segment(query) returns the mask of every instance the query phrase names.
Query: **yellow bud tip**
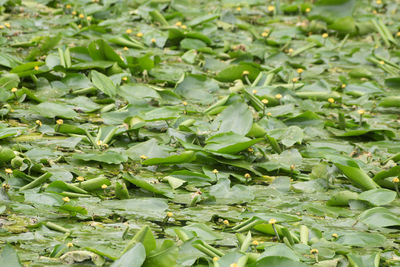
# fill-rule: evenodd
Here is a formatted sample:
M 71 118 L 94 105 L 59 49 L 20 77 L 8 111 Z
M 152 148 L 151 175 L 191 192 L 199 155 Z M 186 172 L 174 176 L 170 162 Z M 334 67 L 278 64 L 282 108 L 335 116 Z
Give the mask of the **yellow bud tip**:
M 56 122 L 56 124 L 61 125 L 63 124 L 63 120 L 62 119 L 58 119 Z
M 19 90 L 16 88 L 12 88 L 11 91 L 13 93 L 17 92 Z
M 66 196 L 67 197 L 64 197 L 61 199 L 65 202 L 70 202 L 70 198 Z
M 294 83 L 298 81 L 298 79 L 299 78 L 295 77 L 293 78 L 292 79 L 293 84 Z
M 132 30 L 131 29 L 127 29 L 126 32 L 127 34 L 131 34 L 132 32 Z
M 38 71 L 36 70 L 39 70 L 39 66 L 35 66 L 34 69 L 34 70 Z
M 35 123 L 40 126 L 42 126 L 42 122 L 40 120 L 36 120 Z
M 248 173 L 247 173 L 243 176 L 247 179 L 251 178 L 251 175 Z
M 189 104 L 185 101 L 184 101 L 181 103 L 185 106 L 187 106 Z
M 143 155 L 141 155 L 140 158 L 143 159 L 147 159 L 147 156 Z
M 135 35 L 138 37 L 143 37 L 143 33 L 141 32 L 139 32 Z
M 128 79 L 128 77 L 123 77 L 122 79 L 123 81 L 127 81 Z
M 268 111 L 267 116 L 272 116 L 272 114 L 273 113 L 269 112 Z
M 399 183 L 400 181 L 400 179 L 397 177 L 396 177 L 392 179 L 392 182 L 395 183 Z
M 238 264 L 237 263 L 234 263 L 230 264 L 230 267 L 238 267 Z
M 301 68 L 298 68 L 297 71 L 297 73 L 301 74 L 302 73 L 305 71 Z
M 71 11 L 73 12 L 70 14 L 75 15 L 78 13 L 76 11 Z
M 167 217 L 173 217 L 173 213 L 171 212 L 167 212 Z
M 67 247 L 69 248 L 74 246 L 72 242 L 68 242 L 70 243 L 67 243 Z
M 382 60 L 378 62 L 380 63 L 378 64 L 384 65 L 385 63 L 386 62 Z
M 9 23 L 4 23 L 4 24 L 7 28 L 11 28 L 11 24 Z
M 305 12 L 308 13 L 311 11 L 311 8 L 306 8 Z
M 254 94 L 257 94 L 258 91 L 254 89 L 255 90 L 252 90 L 253 95 Z
M 329 36 L 328 33 L 323 33 L 322 36 L 322 38 L 327 38 Z
M 380 0 L 376 0 L 376 4 L 378 4 L 378 5 L 382 4 L 382 1 Z
M 318 249 L 314 249 L 316 248 L 310 250 L 311 255 L 312 254 L 318 254 Z
M 341 87 L 342 89 L 346 88 L 347 85 L 346 84 L 342 84 Z
M 82 182 L 84 181 L 84 177 L 80 176 L 79 175 L 76 179 L 77 181 Z
M 332 104 L 333 103 L 335 102 L 334 98 L 328 98 L 328 102 Z
M 397 32 L 396 35 L 398 37 L 400 37 L 400 32 Z
M 69 4 L 68 3 L 65 7 L 68 9 L 71 9 L 73 7 Z
M 288 51 L 289 54 L 293 53 L 295 51 L 291 48 L 289 48 Z
M 95 143 L 99 146 L 103 145 L 103 142 L 100 140 L 99 140 Z
M 106 184 L 102 184 L 101 188 L 103 189 L 107 189 L 108 186 Z
M 179 21 L 175 23 L 176 27 L 177 25 L 178 27 L 182 25 L 182 23 L 183 22 Z
M 84 14 L 80 14 L 79 17 L 80 18 L 82 19 L 85 18 Z
M 220 259 L 217 257 L 213 257 L 212 261 L 213 260 L 214 261 L 218 261 Z
M 78 28 L 81 29 L 82 27 L 81 23 L 80 25 L 79 23 Z
M 254 152 L 254 149 L 250 147 L 248 149 L 249 152 Z
M 241 11 L 241 7 L 237 7 L 236 9 L 237 11 Z
M 294 170 L 295 169 L 295 165 L 293 163 L 290 167 L 291 170 Z
M 261 102 L 266 105 L 267 104 L 269 103 L 268 99 L 262 99 Z
M 12 174 L 13 172 L 13 170 L 9 168 L 6 168 L 5 171 L 7 174 Z
M 268 11 L 271 12 L 275 10 L 275 7 L 271 5 L 269 6 L 268 7 Z
M 260 243 L 256 240 L 253 240 L 252 243 L 252 245 L 258 246 L 259 244 Z
M 274 225 L 272 224 L 276 224 L 277 220 L 273 218 L 271 218 L 268 222 L 268 223 Z
M 187 26 L 186 25 L 182 25 L 181 28 L 183 29 L 187 29 Z
M 5 183 L 3 183 L 2 186 L 3 189 L 7 191 L 10 189 L 10 185 Z
M 92 19 L 91 15 L 90 17 L 89 15 L 87 18 L 88 21 L 91 21 Z
M 219 173 L 218 172 L 217 168 L 216 170 L 215 168 L 212 172 L 215 174 Z
M 156 41 L 155 37 L 154 39 L 153 37 L 151 40 L 152 43 L 155 43 Z
M 124 52 L 125 51 L 129 50 L 129 48 L 125 46 L 126 47 L 123 47 Z
M 2 25 L 0 25 L 0 29 L 4 29 L 4 26 Z
M 249 75 L 249 71 L 246 70 L 242 72 L 242 76 Z
M 365 110 L 361 109 L 356 112 L 359 112 L 357 113 L 361 115 L 365 114 Z
M 268 36 L 268 32 L 264 32 L 260 35 L 263 37 L 267 37 Z
M 281 100 L 282 96 L 281 94 L 277 94 L 276 93 L 275 98 L 279 100 L 280 98 Z
M 332 236 L 334 238 L 338 238 L 338 234 L 337 233 L 333 233 Z

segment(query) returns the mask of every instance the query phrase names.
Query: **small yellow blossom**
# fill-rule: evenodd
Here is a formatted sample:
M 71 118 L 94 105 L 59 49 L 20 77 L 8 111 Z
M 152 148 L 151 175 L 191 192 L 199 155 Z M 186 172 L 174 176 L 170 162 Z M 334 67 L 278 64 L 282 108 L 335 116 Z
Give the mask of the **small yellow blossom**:
M 311 249 L 310 252 L 312 254 L 318 254 L 318 249 L 314 248 L 315 249 Z
M 184 101 L 181 103 L 185 106 L 187 106 L 189 104 L 185 101 Z
M 102 184 L 101 188 L 103 189 L 103 190 L 108 188 L 109 187 L 105 184 Z
M 225 225 L 229 225 L 229 221 L 227 220 L 223 220 L 223 224 Z
M 288 51 L 289 55 L 290 54 L 294 52 L 293 48 L 289 48 Z
M 365 114 L 365 110 L 364 109 L 360 109 L 356 112 L 359 112 L 357 113 L 361 115 Z
M 183 22 L 179 21 L 175 23 L 176 27 L 177 25 L 178 27 L 182 25 L 182 23 Z
M 212 172 L 215 174 L 218 174 L 218 170 L 216 169 L 215 168 Z
M 125 51 L 129 50 L 129 48 L 125 46 L 126 47 L 123 47 L 124 52 Z
M 269 112 L 268 111 L 267 116 L 272 116 L 272 114 L 273 113 Z
M 396 33 L 396 37 L 400 37 L 400 31 Z
M 269 103 L 268 99 L 262 99 L 261 102 L 266 105 L 267 104 Z
M 122 77 L 123 82 L 124 81 L 127 81 L 128 79 L 128 77 L 124 76 L 126 77 Z
M 72 11 L 72 13 L 71 14 L 75 16 L 77 13 L 76 11 Z
M 141 32 L 139 32 L 135 35 L 140 38 L 141 36 L 142 38 L 144 34 Z
M 186 25 L 182 25 L 181 28 L 183 29 L 187 29 L 187 26 Z
M 167 212 L 167 217 L 173 217 L 173 213 L 171 212 Z
M 152 38 L 151 41 L 152 43 L 156 43 L 156 39 L 154 38 Z
M 311 11 L 311 8 L 306 8 L 305 12 L 308 13 Z
M 218 261 L 219 259 L 219 258 L 215 256 L 215 258 L 214 256 L 212 260 L 214 261 Z
M 400 179 L 397 177 L 396 177 L 392 179 L 392 182 L 395 183 L 399 183 L 400 181 Z
M 243 176 L 247 179 L 251 178 L 251 175 L 248 173 L 247 173 Z
M 132 32 L 132 30 L 131 29 L 127 29 L 126 32 L 127 34 L 131 34 Z
M 73 7 L 69 4 L 68 3 L 65 7 L 67 8 L 65 9 L 71 9 Z
M 146 155 L 141 155 L 140 158 L 144 160 L 148 158 Z
M 63 124 L 63 120 L 62 119 L 58 119 L 56 122 L 56 124 L 61 125 Z
M 79 14 L 79 18 L 83 19 L 84 18 L 85 18 L 84 14 Z
M 298 68 L 297 71 L 297 73 L 301 74 L 302 73 L 305 71 L 301 68 Z
M 332 236 L 334 238 L 338 238 L 338 234 L 337 233 L 333 233 Z
M 35 66 L 34 69 L 34 70 L 38 71 L 39 70 L 39 66 Z
M 67 196 L 65 197 L 64 197 L 61 199 L 65 202 L 70 202 L 70 198 Z
M 322 38 L 328 38 L 329 34 L 328 36 L 328 33 L 323 33 L 322 36 Z
M 5 191 L 8 191 L 10 189 L 10 185 L 5 183 L 4 184 L 3 182 L 2 187 Z
M 4 29 L 4 26 L 2 25 L 0 25 L 0 29 Z
M 68 242 L 70 243 L 67 243 L 67 247 L 69 248 L 74 246 L 72 242 Z
M 18 89 L 14 87 L 14 88 L 11 89 L 12 94 L 13 93 L 15 93 L 19 90 Z
M 262 32 L 261 36 L 263 37 L 267 37 L 268 36 L 268 32 Z
M 254 89 L 252 91 L 253 94 L 257 94 L 258 91 Z
M 77 181 L 82 182 L 84 181 L 84 177 L 82 176 L 78 176 L 76 179 Z
M 253 240 L 252 243 L 252 245 L 258 246 L 259 244 L 260 243 L 256 240 Z
M 271 218 L 268 222 L 268 223 L 274 225 L 272 224 L 276 224 L 277 220 L 273 218 Z
M 271 5 L 268 6 L 268 11 L 271 12 L 273 12 L 275 9 L 275 7 Z
M 378 5 L 382 4 L 382 1 L 380 0 L 376 0 L 376 4 Z
M 249 75 L 249 71 L 246 70 L 242 72 L 242 76 Z
M 328 98 L 328 102 L 332 104 L 333 103 L 335 102 L 334 98 Z
M 295 77 L 293 79 L 292 77 L 292 82 L 295 83 L 299 80 L 297 79 L 299 78 Z
M 90 17 L 89 15 L 87 18 L 88 21 L 91 21 L 92 19 L 91 15 Z
M 9 23 L 4 23 L 4 26 L 8 28 L 11 28 L 11 24 Z
M 342 89 L 346 88 L 347 85 L 346 84 L 342 84 L 341 87 Z
M 378 64 L 384 65 L 385 63 L 386 62 L 382 60 L 378 62 L 380 63 Z
M 40 120 L 36 120 L 35 122 L 38 126 L 42 126 L 42 122 Z
M 237 263 L 234 263 L 230 264 L 230 267 L 238 267 L 238 264 Z
M 236 11 L 241 11 L 241 7 L 238 7 L 237 6 Z
M 279 100 L 280 99 L 282 98 L 282 95 L 278 93 L 278 94 L 275 95 L 275 98 Z
M 13 172 L 13 170 L 9 168 L 6 168 L 5 171 L 7 174 L 12 174 Z

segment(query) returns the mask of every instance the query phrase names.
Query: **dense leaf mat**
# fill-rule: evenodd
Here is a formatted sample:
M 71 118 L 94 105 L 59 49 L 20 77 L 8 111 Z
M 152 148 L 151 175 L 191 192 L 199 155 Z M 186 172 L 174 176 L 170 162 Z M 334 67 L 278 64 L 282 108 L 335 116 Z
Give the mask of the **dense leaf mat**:
M 70 264 L 78 266 L 211 266 L 220 267 L 251 266 L 400 266 L 399 240 L 400 220 L 399 181 L 400 141 L 399 137 L 400 77 L 400 13 L 398 0 L 322 0 L 316 1 L 212 0 L 206 1 L 174 0 L 0 0 L 0 182 L 0 266 L 53 266 Z

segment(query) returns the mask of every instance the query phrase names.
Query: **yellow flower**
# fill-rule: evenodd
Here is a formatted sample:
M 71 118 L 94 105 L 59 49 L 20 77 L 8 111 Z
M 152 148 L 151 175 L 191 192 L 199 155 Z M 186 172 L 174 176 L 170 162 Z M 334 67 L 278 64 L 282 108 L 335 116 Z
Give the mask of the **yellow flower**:
M 152 38 L 151 41 L 152 43 L 156 43 L 156 39 L 154 38 Z
M 99 140 L 96 142 L 97 146 L 102 146 L 103 144 L 102 140 Z
M 230 267 L 238 267 L 238 264 L 237 263 L 234 263 L 230 264 Z
M 65 197 L 64 197 L 61 199 L 65 202 L 70 202 L 70 198 L 67 196 Z
M 56 122 L 56 124 L 61 125 L 63 124 L 63 120 L 62 119 L 58 119 Z
M 332 236 L 334 238 L 338 238 L 338 234 L 337 233 L 333 233 Z
M 215 168 L 212 172 L 215 174 L 218 174 L 218 170 L 216 169 Z
M 334 98 L 328 98 L 328 102 L 332 104 L 333 103 L 335 102 Z
M 346 88 L 347 85 L 346 84 L 342 84 L 341 87 L 342 89 Z
M 70 243 L 67 243 L 67 247 L 69 248 L 74 246 L 72 242 L 68 242 Z
M 91 21 L 92 19 L 91 15 L 90 17 L 89 15 L 87 18 L 88 21 Z
M 123 47 L 124 52 L 125 51 L 129 50 L 129 48 L 125 46 L 126 47 Z
M 140 38 L 141 37 L 143 37 L 143 33 L 141 32 L 139 32 L 135 35 Z
M 292 82 L 295 83 L 299 80 L 297 79 L 299 78 L 295 77 L 293 79 L 292 77 Z
M 65 7 L 68 9 L 71 9 L 73 7 L 69 4 L 68 3 Z
M 280 99 L 282 98 L 282 95 L 278 93 L 278 94 L 275 95 L 275 98 L 279 100 Z
M 382 1 L 380 0 L 376 0 L 376 4 L 378 5 L 382 4 Z
M 360 109 L 356 112 L 359 112 L 357 113 L 361 115 L 365 114 L 365 110 L 364 109 Z
M 7 174 L 12 174 L 13 172 L 13 170 L 9 168 L 6 168 L 5 171 Z
M 10 185 L 5 183 L 4 184 L 3 182 L 2 187 L 5 191 L 8 191 L 10 189 Z
M 35 123 L 40 126 L 42 126 L 42 122 L 40 120 L 36 120 Z
M 386 62 L 382 60 L 378 62 L 380 63 L 378 64 L 384 65 L 385 63 Z
M 214 261 L 218 261 L 220 259 L 217 257 L 213 257 L 212 261 L 213 260 Z
M 83 19 L 84 18 L 85 18 L 84 14 L 79 14 L 79 18 Z
M 396 35 L 396 37 L 400 37 L 400 32 L 397 32 Z
M 19 90 L 16 88 L 12 88 L 11 91 L 13 93 L 15 93 Z
M 315 249 L 311 249 L 310 252 L 312 254 L 318 254 L 318 249 L 314 248 Z
M 273 218 L 271 218 L 268 222 L 268 223 L 273 225 L 276 224 L 277 220 Z
M 104 184 L 100 187 L 104 190 L 105 188 L 106 190 L 108 186 L 105 184 Z
M 271 12 L 273 12 L 275 9 L 275 7 L 271 5 L 268 6 L 268 11 Z
M 167 212 L 167 217 L 173 217 L 173 213 L 171 212 Z
M 76 11 L 71 11 L 73 12 L 70 14 L 75 15 L 78 13 Z
M 123 77 L 122 79 L 123 81 L 127 81 L 128 79 L 128 77 Z
M 132 32 L 132 30 L 131 29 L 127 29 L 126 32 L 127 34 L 131 34 Z
M 260 35 L 263 37 L 267 37 L 268 36 L 268 32 L 264 32 Z
M 392 182 L 395 183 L 399 183 L 400 181 L 400 179 L 397 177 L 396 177 L 392 179 Z
M 258 91 L 254 89 L 252 91 L 253 94 L 257 94 Z
M 9 23 L 4 23 L 4 24 L 7 28 L 11 28 L 11 24 Z
M 301 68 L 298 68 L 297 71 L 297 73 L 301 74 L 302 73 L 305 71 Z
M 311 11 L 311 8 L 306 8 L 305 12 L 308 13 Z
M 329 36 L 328 33 L 323 33 L 322 36 L 322 38 L 327 38 Z
M 176 27 L 177 25 L 178 27 L 182 25 L 182 23 L 183 22 L 179 21 L 175 23 Z
M 2 25 L 0 25 L 0 29 L 4 29 L 4 26 Z
M 148 158 L 147 156 L 143 155 L 141 155 L 140 158 L 144 160 Z
M 79 175 L 76 179 L 77 181 L 82 182 L 84 181 L 84 177 L 80 176 Z
M 248 152 L 254 152 L 254 149 L 250 147 L 248 148 Z
M 253 240 L 252 243 L 252 245 L 258 246 L 259 244 L 260 243 L 256 240 Z
M 182 25 L 181 28 L 183 29 L 187 29 L 187 26 L 186 25 Z
M 249 71 L 246 70 L 242 72 L 242 76 L 249 75 Z
M 261 102 L 266 105 L 267 104 L 269 103 L 268 99 L 262 99 Z
M 295 165 L 293 163 L 290 167 L 291 170 L 293 171 L 295 169 Z
M 185 101 L 184 101 L 181 103 L 185 106 L 187 106 L 189 104 Z
M 34 70 L 38 71 L 39 70 L 39 66 L 35 66 L 34 69 Z
M 247 179 L 251 178 L 251 175 L 248 173 L 247 173 L 243 176 Z
M 267 116 L 272 116 L 272 114 L 273 113 L 269 112 L 268 111 Z
M 291 48 L 289 48 L 288 51 L 289 54 L 293 53 L 295 51 Z

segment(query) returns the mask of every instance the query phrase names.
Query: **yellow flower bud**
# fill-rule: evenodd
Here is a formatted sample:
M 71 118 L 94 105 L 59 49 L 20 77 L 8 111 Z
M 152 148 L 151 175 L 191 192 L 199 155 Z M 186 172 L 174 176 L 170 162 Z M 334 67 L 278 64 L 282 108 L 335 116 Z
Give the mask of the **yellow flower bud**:
M 76 179 L 77 181 L 82 182 L 84 181 L 84 177 L 80 176 L 79 175 Z
M 267 104 L 269 103 L 268 99 L 262 99 L 261 102 L 266 105 Z
M 218 170 L 216 169 L 215 168 L 212 172 L 215 174 L 218 174 Z
M 56 122 L 56 124 L 61 125 L 63 124 L 63 120 L 62 119 L 58 119 Z
M 12 174 L 13 172 L 13 170 L 9 168 L 6 168 L 5 171 L 7 174 Z
M 39 66 L 35 66 L 34 69 L 34 70 L 38 71 L 39 70 Z
M 268 7 L 268 11 L 271 12 L 273 12 L 275 10 L 275 6 L 269 5 Z
M 278 94 L 275 95 L 275 98 L 279 100 L 280 99 L 282 98 L 282 95 L 278 93 Z
M 132 30 L 131 29 L 127 29 L 126 32 L 127 34 L 131 34 L 132 32 Z
M 65 197 L 64 197 L 61 199 L 65 202 L 70 202 L 70 198 L 67 196 Z
M 109 187 L 105 184 L 102 184 L 101 188 L 103 189 L 103 190 L 108 188 Z
M 395 183 L 399 183 L 400 181 L 398 177 L 396 177 L 392 179 L 392 182 Z
M 311 255 L 312 254 L 318 254 L 318 249 L 314 249 L 316 248 L 310 250 Z
M 72 242 L 68 242 L 70 243 L 67 243 L 67 247 L 69 248 L 74 246 Z
M 298 68 L 297 71 L 297 73 L 301 74 L 302 73 L 305 71 L 301 68 Z
M 15 93 L 19 90 L 16 88 L 12 88 L 11 91 L 13 93 Z
M 328 98 L 328 102 L 332 104 L 333 103 L 335 102 L 334 98 Z
M 365 114 L 365 110 L 364 109 L 360 109 L 356 112 L 359 112 L 357 113 L 361 115 Z
M 249 71 L 246 70 L 242 72 L 242 76 L 249 75 Z
M 308 13 L 311 11 L 311 8 L 306 8 L 305 12 Z
M 323 33 L 322 36 L 322 38 L 328 38 L 329 34 L 328 36 L 328 33 Z
M 141 155 L 140 158 L 144 160 L 148 158 L 147 156 L 143 155 Z
M 276 224 L 277 220 L 273 218 L 271 218 L 268 222 L 268 223 L 274 225 L 272 224 Z
M 143 37 L 143 33 L 141 32 L 139 32 L 135 35 L 138 37 Z
M 84 14 L 79 14 L 79 18 L 83 19 L 84 18 L 85 18 Z
M 171 212 L 167 212 L 167 217 L 173 217 L 173 213 Z
M 332 236 L 334 238 L 338 238 L 338 234 L 337 233 L 333 233 Z
M 247 179 L 251 178 L 251 175 L 248 173 L 247 173 L 243 176 Z

